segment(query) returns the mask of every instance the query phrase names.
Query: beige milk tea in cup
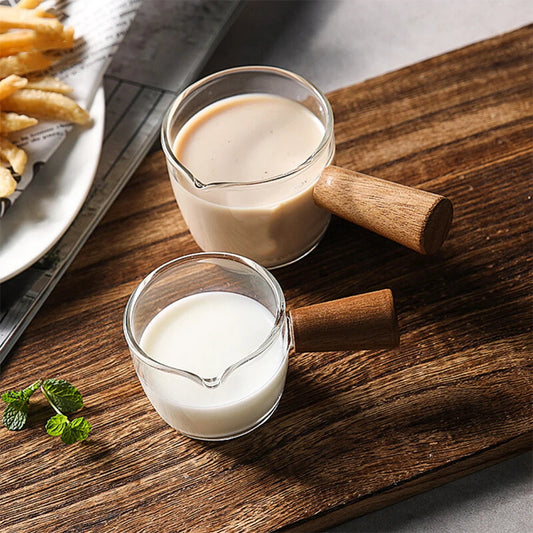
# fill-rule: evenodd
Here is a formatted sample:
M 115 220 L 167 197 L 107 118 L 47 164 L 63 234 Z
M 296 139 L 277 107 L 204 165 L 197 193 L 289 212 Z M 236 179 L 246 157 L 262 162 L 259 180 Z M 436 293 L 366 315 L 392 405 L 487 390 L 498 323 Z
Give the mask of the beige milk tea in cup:
M 167 113 L 162 125 L 162 145 L 166 156 L 172 187 L 179 207 L 193 237 L 202 250 L 231 252 L 248 257 L 268 268 L 283 266 L 299 259 L 314 249 L 327 229 L 331 214 L 314 203 L 313 189 L 322 172 L 332 161 L 335 149 L 332 110 L 325 96 L 311 84 L 297 75 L 277 68 L 256 66 L 230 69 L 210 76 L 192 85 L 179 95 Z

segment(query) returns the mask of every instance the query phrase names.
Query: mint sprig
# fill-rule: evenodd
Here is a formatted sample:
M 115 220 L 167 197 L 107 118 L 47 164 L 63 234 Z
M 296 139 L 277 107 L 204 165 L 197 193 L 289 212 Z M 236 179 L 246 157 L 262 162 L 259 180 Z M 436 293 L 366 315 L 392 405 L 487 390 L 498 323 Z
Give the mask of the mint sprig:
M 6 404 L 2 419 L 4 425 L 7 429 L 15 431 L 22 429 L 26 424 L 28 417 L 30 397 L 39 388 L 56 413 L 47 422 L 45 426 L 48 434 L 52 436 L 60 436 L 62 441 L 66 444 L 71 444 L 78 441 L 82 441 L 86 439 L 91 429 L 90 423 L 83 417 L 79 417 L 70 421 L 66 415 L 82 408 L 83 404 L 82 396 L 76 388 L 65 380 L 53 378 L 44 380 L 39 380 L 25 389 L 18 391 L 8 391 L 2 394 L 1 398 Z
M 25 389 L 18 391 L 7 391 L 1 395 L 1 399 L 8 404 L 4 411 L 2 420 L 4 425 L 9 429 L 16 431 L 22 429 L 25 425 L 27 420 L 29 408 L 29 400 L 32 395 L 42 384 L 42 380 L 39 380 Z

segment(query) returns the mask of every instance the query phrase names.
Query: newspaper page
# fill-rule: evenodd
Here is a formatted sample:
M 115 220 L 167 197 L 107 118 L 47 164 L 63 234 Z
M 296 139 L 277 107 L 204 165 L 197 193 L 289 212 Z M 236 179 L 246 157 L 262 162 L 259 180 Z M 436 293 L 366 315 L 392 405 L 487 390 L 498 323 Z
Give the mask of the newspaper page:
M 66 27 L 71 26 L 75 31 L 74 47 L 62 55 L 46 73 L 59 78 L 72 87 L 71 97 L 86 109 L 90 107 L 97 89 L 101 85 L 103 76 L 121 41 L 126 34 L 141 0 L 89 0 L 46 0 L 38 7 L 55 15 Z M 7 210 L 20 196 L 29 185 L 38 171 L 51 157 L 73 126 L 69 124 L 46 121 L 40 121 L 37 125 L 9 136 L 13 143 L 27 152 L 28 160 L 22 176 L 14 176 L 18 182 L 16 191 L 7 198 L 0 198 L 0 219 Z M 16 0 L 2 0 L 0 5 L 12 6 L 16 4 Z

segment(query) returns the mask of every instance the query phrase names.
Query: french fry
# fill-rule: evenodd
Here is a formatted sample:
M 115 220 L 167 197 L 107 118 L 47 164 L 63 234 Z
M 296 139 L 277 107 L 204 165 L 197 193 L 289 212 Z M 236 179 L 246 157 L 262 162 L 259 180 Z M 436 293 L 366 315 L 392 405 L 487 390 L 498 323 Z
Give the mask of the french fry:
M 90 117 L 87 111 L 80 106 L 72 99 L 62 94 L 53 92 L 31 89 L 21 89 L 1 101 L 4 111 L 12 111 L 18 113 L 23 113 L 33 116 L 85 125 L 90 122 Z
M 0 198 L 10 196 L 16 189 L 17 183 L 8 169 L 0 165 Z
M 66 49 L 72 48 L 74 44 L 74 29 L 71 27 L 66 27 L 59 33 L 45 34 L 39 33 L 33 30 L 27 30 L 11 31 L 6 33 L 0 34 L 0 57 L 4 57 L 26 51 L 42 51 Z
M 0 134 L 3 134 L 21 130 L 32 126 L 38 123 L 38 120 L 32 117 L 11 112 L 0 112 Z
M 18 8 L 30 9 L 34 9 L 40 5 L 43 1 L 44 0 L 20 0 L 16 5 L 15 7 Z
M 23 29 L 31 29 L 41 33 L 61 33 L 63 29 L 63 25 L 54 17 L 50 17 L 46 12 L 37 13 L 36 11 L 27 9 L 14 9 L 8 6 L 0 6 L 0 31 L 5 31 L 16 28 Z
M 54 54 L 46 55 L 44 52 L 74 48 L 74 29 L 63 25 L 53 14 L 38 8 L 43 0 L 21 0 L 13 7 L 0 5 L 0 198 L 9 197 L 16 189 L 17 183 L 12 174 L 22 174 L 27 164 L 28 158 L 27 153 L 8 139 L 6 135 L 37 124 L 39 117 L 84 125 L 90 123 L 90 117 L 87 111 L 66 95 L 72 91 L 71 87 L 59 79 L 51 76 L 42 76 L 42 72 L 50 67 L 55 61 Z M 28 78 L 26 74 L 35 74 Z
M 57 78 L 50 76 L 43 76 L 45 77 L 35 79 L 29 78 L 26 87 L 28 89 L 35 89 L 54 92 L 63 94 L 67 94 L 71 93 L 73 89 L 69 85 Z
M 31 10 L 34 15 L 38 17 L 57 18 L 53 14 L 43 10 L 38 9 L 35 9 Z
M 53 62 L 51 58 L 46 56 L 40 52 L 37 51 L 33 52 L 23 52 L 9 56 L 0 58 L 0 79 L 13 74 L 19 75 L 44 70 L 51 66 Z
M 8 96 L 13 93 L 17 90 L 23 88 L 27 85 L 28 81 L 26 78 L 15 75 L 10 75 L 0 81 L 0 100 Z M 1 102 L 0 104 L 0 110 L 1 108 Z
M 0 34 L 0 55 L 3 57 L 24 51 L 28 51 L 32 49 L 36 33 L 34 30 L 20 30 L 16 31 L 12 31 Z
M 4 137 L 0 137 L 0 157 L 9 163 L 13 169 L 17 174 L 22 174 L 26 165 L 27 160 L 27 156 L 25 152 L 21 149 L 17 147 L 6 138 Z

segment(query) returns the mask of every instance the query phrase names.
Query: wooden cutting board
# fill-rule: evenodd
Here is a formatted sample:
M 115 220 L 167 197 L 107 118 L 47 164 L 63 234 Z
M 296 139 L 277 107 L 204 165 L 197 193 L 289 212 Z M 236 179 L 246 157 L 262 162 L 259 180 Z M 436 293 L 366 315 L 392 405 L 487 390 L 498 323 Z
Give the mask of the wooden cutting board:
M 339 165 L 443 194 L 455 203 L 455 220 L 448 240 L 438 255 L 427 258 L 336 218 L 318 249 L 300 263 L 275 272 L 291 308 L 387 287 L 395 294 L 402 338 L 399 350 L 295 355 L 291 358 L 286 391 L 272 420 L 252 434 L 228 443 L 208 444 L 187 439 L 165 425 L 153 411 L 136 378 L 122 333 L 122 314 L 128 297 L 140 280 L 156 266 L 175 257 L 197 250 L 174 203 L 162 153 L 154 153 L 145 160 L 18 344 L 1 372 L 0 390 L 26 386 L 39 377 L 63 377 L 78 386 L 87 401 L 83 413 L 94 426 L 87 442 L 67 447 L 45 434 L 44 422 L 51 413 L 40 400 L 29 428 L 16 434 L 1 427 L 0 513 L 3 532 L 38 531 L 268 531 L 278 529 L 318 530 L 418 493 L 527 449 L 531 443 L 531 313 L 532 27 L 528 27 L 329 94 L 335 114 Z

